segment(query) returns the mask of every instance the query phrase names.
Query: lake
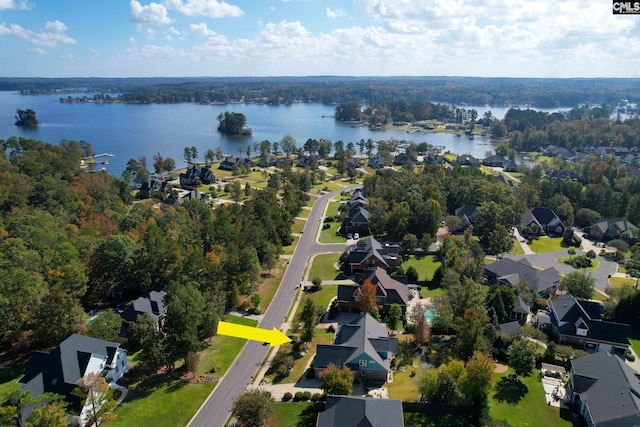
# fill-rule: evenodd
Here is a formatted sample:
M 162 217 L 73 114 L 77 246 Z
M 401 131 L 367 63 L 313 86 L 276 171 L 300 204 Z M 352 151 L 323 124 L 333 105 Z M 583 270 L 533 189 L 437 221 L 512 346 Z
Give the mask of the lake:
M 335 106 L 319 104 L 300 104 L 273 106 L 250 104 L 207 105 L 187 104 L 151 104 L 139 105 L 115 103 L 111 104 L 80 103 L 76 104 L 59 103 L 59 95 L 23 96 L 12 92 L 0 91 L 0 139 L 6 139 L 11 136 L 20 136 L 58 144 L 63 140 L 83 140 L 91 143 L 96 153 L 112 153 L 107 169 L 111 174 L 119 176 L 125 168 L 128 160 L 146 156 L 148 168 L 152 169 L 152 156 L 159 152 L 163 157 L 173 157 L 178 167 L 185 166 L 183 159 L 184 147 L 196 146 L 200 162 L 207 150 L 221 147 L 225 154 L 238 156 L 240 147 L 266 140 L 279 142 L 286 133 L 292 135 L 300 147 L 309 138 L 358 143 L 360 139 L 386 140 L 391 139 L 430 143 L 458 154 L 467 153 L 479 158 L 486 158 L 486 152 L 494 149 L 489 140 L 478 137 L 474 140 L 445 133 L 409 133 L 398 130 L 371 130 L 366 127 L 353 127 L 330 118 L 334 113 Z M 217 132 L 217 115 L 226 111 L 242 113 L 247 117 L 247 126 L 253 129 L 253 135 L 249 137 L 228 137 Z M 16 109 L 33 109 L 41 123 L 37 129 L 22 129 L 13 125 Z M 464 106 L 468 109 L 475 108 L 481 118 L 485 111 L 490 110 L 494 117 L 502 118 L 509 108 L 476 107 Z

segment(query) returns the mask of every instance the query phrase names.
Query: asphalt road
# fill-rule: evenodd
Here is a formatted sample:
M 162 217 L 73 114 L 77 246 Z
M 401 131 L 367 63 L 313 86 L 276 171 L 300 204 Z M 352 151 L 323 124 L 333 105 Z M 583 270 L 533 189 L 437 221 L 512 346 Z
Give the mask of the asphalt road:
M 351 191 L 358 186 L 352 186 L 329 192 L 316 201 L 309 216 L 303 232 L 278 289 L 263 318 L 258 327 L 269 329 L 281 326 L 296 294 L 296 289 L 302 278 L 308 258 L 313 254 L 318 253 L 344 250 L 347 244 L 339 244 L 323 245 L 314 243 L 315 233 L 320 224 L 326 203 L 333 197 L 343 191 Z M 244 390 L 258 370 L 269 348 L 261 343 L 253 341 L 248 341 L 222 380 L 214 389 L 187 426 L 194 427 L 223 427 L 229 416 L 234 398 Z

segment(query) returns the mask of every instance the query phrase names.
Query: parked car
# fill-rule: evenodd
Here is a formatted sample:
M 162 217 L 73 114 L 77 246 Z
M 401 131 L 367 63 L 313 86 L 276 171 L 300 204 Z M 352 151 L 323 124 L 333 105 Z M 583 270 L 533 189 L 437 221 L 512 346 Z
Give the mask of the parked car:
M 350 233 L 347 234 L 347 238 L 348 240 L 352 239 L 352 234 Z
M 353 236 L 353 239 L 358 240 L 359 238 L 359 233 L 355 233 Z

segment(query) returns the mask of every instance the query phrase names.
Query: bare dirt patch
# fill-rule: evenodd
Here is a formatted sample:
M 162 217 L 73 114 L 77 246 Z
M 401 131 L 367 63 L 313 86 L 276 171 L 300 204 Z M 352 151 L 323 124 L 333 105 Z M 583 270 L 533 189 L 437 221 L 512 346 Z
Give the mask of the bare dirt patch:
M 502 373 L 507 371 L 508 370 L 508 366 L 500 363 L 494 363 L 494 373 Z

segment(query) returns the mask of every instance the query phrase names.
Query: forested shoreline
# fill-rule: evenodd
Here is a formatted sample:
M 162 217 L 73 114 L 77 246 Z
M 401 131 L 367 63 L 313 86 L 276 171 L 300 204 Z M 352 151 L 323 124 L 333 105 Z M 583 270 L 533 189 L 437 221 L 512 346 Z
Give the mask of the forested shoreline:
M 612 104 L 622 99 L 638 99 L 640 95 L 640 79 L 593 78 L 569 79 L 452 77 L 367 77 L 311 76 L 307 77 L 281 77 L 141 78 L 0 78 L 0 90 L 19 91 L 24 94 L 62 94 L 66 100 L 68 95 L 76 102 L 83 102 L 84 96 L 70 96 L 74 94 L 100 94 L 103 102 L 148 103 L 229 103 L 240 102 L 276 105 L 300 102 L 332 104 L 365 100 L 380 102 L 403 101 L 435 102 L 462 105 L 482 105 L 499 106 L 528 105 L 538 108 L 574 107 L 582 103 Z

